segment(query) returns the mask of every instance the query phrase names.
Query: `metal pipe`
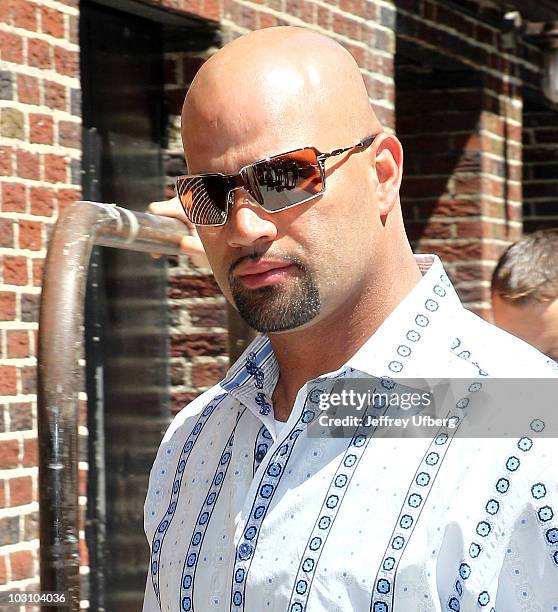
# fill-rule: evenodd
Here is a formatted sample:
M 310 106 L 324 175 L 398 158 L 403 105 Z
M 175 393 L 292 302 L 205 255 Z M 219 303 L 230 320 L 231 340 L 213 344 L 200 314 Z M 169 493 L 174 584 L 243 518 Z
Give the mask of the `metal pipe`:
M 81 201 L 69 206 L 56 223 L 48 249 L 42 290 L 39 328 L 38 376 L 39 495 L 40 509 L 40 576 L 42 591 L 64 591 L 69 594 L 71 611 L 79 611 L 78 458 L 78 396 L 81 386 L 79 361 L 84 355 L 83 323 L 86 282 L 89 261 L 94 244 L 138 251 L 177 255 L 184 232 L 183 225 L 177 220 L 132 211 L 112 205 Z M 229 326 L 232 331 L 245 329 L 238 324 L 238 314 L 229 312 Z M 238 347 L 244 343 L 232 339 L 230 345 Z

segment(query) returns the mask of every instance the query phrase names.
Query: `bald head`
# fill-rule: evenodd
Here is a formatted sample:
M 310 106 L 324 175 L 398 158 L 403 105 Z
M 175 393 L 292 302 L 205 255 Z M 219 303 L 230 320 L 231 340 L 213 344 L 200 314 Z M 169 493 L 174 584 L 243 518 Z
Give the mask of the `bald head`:
M 414 283 L 418 272 L 404 233 L 398 197 L 402 166 L 402 150 L 399 140 L 383 131 L 372 109 L 360 71 L 353 57 L 338 43 L 313 31 L 294 27 L 280 27 L 254 31 L 226 45 L 202 66 L 192 83 L 183 108 L 182 135 L 189 173 L 237 174 L 241 168 L 263 159 L 310 146 L 324 153 L 347 148 L 347 152 L 319 161 L 324 178 L 321 192 L 290 207 L 288 193 L 280 210 L 271 210 L 255 200 L 249 184 L 227 190 L 227 221 L 221 226 L 197 228 L 216 279 L 223 292 L 253 327 L 261 331 L 281 333 L 319 324 L 331 317 L 352 318 L 364 302 L 363 313 L 386 308 L 385 292 L 372 290 L 383 279 L 392 277 L 391 267 L 397 270 L 398 283 L 406 266 L 414 267 L 410 274 Z M 259 287 L 242 278 L 242 267 L 249 259 L 267 267 L 264 278 L 254 274 Z M 373 136 L 367 147 L 355 147 L 361 140 Z M 209 205 L 213 196 L 204 193 L 203 205 Z
M 369 102 L 367 92 L 357 64 L 351 55 L 340 45 L 326 36 L 299 27 L 276 27 L 251 32 L 226 45 L 204 64 L 192 82 L 183 108 L 182 129 L 185 153 L 190 173 L 217 170 L 226 155 L 228 163 L 238 167 L 219 168 L 220 172 L 235 172 L 241 166 L 267 155 L 309 145 L 325 150 L 358 140 L 381 129 Z M 231 158 L 231 148 L 235 149 L 235 155 Z

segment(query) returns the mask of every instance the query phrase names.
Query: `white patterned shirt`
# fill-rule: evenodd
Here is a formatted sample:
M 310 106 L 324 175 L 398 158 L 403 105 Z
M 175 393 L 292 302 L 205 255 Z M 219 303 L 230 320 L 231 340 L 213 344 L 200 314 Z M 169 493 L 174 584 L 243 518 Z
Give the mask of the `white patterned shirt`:
M 152 467 L 144 511 L 145 529 L 151 551 L 143 611 L 299 612 L 415 612 L 493 610 L 500 612 L 558 612 L 558 465 L 554 440 L 529 435 L 529 418 L 524 436 L 492 438 L 457 438 L 444 426 L 426 438 L 385 438 L 365 435 L 357 428 L 351 438 L 309 437 L 308 428 L 318 417 L 318 398 L 341 377 L 372 377 L 390 381 L 399 377 L 504 378 L 543 378 L 556 376 L 556 364 L 528 345 L 464 309 L 437 256 L 415 256 L 424 277 L 341 369 L 308 381 L 298 392 L 289 419 L 277 435 L 271 398 L 280 372 L 268 337 L 258 336 L 220 382 L 179 412 L 165 434 Z M 456 404 L 463 411 L 473 393 Z

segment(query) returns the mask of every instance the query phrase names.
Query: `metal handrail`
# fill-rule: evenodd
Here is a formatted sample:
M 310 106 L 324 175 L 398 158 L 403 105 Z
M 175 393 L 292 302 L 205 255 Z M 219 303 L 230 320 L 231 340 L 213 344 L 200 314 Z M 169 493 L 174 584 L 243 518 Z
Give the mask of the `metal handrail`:
M 39 324 L 38 379 L 39 497 L 40 509 L 40 578 L 42 591 L 63 591 L 69 594 L 71 611 L 78 611 L 80 606 L 78 507 L 78 397 L 81 386 L 79 359 L 84 356 L 84 339 L 83 332 L 85 295 L 88 266 L 94 244 L 138 251 L 177 255 L 185 228 L 180 221 L 145 213 L 134 212 L 114 205 L 80 201 L 69 206 L 56 222 L 49 246 L 44 270 Z M 229 345 L 231 361 L 241 352 L 254 333 L 239 317 L 235 310 L 229 307 Z

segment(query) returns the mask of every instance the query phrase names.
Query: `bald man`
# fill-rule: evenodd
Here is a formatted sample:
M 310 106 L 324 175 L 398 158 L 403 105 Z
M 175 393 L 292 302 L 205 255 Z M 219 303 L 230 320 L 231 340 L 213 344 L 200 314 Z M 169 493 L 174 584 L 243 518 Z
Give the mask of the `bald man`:
M 177 179 L 180 207 L 161 203 L 151 210 L 179 218 L 195 227 L 222 293 L 259 334 L 223 380 L 182 409 L 166 432 L 153 465 L 145 505 L 145 530 L 152 550 L 143 611 L 319 612 L 350 611 L 369 612 L 463 610 L 551 610 L 558 602 L 558 531 L 553 512 L 558 509 L 555 458 L 535 432 L 540 422 L 525 414 L 517 417 L 526 433 L 497 439 L 456 437 L 468 410 L 478 410 L 484 380 L 490 377 L 557 377 L 550 359 L 463 308 L 437 256 L 413 255 L 405 233 L 399 197 L 403 156 L 399 140 L 383 130 L 372 110 L 358 66 L 348 52 L 331 39 L 301 28 L 281 27 L 252 32 L 226 45 L 200 68 L 186 96 L 182 118 L 182 136 L 189 175 Z M 392 394 L 406 387 L 404 380 L 452 377 L 451 388 L 460 398 L 449 405 L 444 419 L 414 435 L 384 436 L 372 416 L 390 417 L 393 407 L 366 402 L 340 436 L 333 431 L 325 410 L 339 385 L 361 381 Z

